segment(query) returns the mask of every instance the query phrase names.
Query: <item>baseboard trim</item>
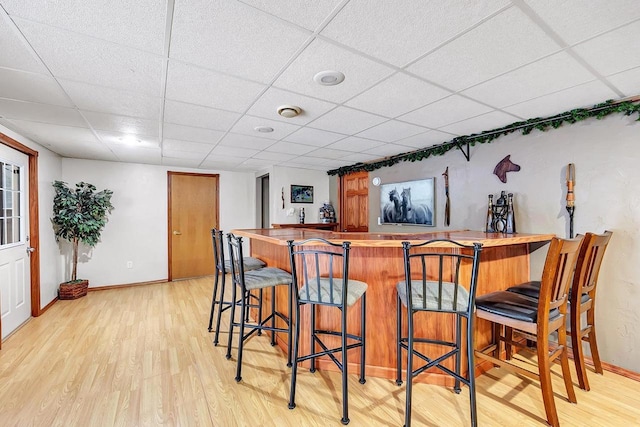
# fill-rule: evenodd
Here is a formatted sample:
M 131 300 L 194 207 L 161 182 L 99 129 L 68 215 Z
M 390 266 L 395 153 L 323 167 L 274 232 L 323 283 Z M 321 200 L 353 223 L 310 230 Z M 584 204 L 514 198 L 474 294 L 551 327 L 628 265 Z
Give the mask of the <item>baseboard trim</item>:
M 623 368 L 605 362 L 601 362 L 602 368 L 605 371 L 613 373 L 635 381 L 640 382 L 640 373 L 639 373 Z M 585 364 L 590 365 L 588 366 L 594 367 L 594 363 L 593 363 L 592 359 L 585 357 Z
M 117 289 L 131 287 L 151 285 L 154 284 L 166 283 L 169 281 L 166 279 L 159 280 L 142 282 L 132 283 L 117 285 L 110 285 L 94 287 L 89 287 L 88 290 L 89 292 L 98 291 Z
M 38 317 L 41 315 L 53 306 L 53 305 L 60 299 L 56 296 L 53 300 L 44 307 L 42 309 L 38 310 L 38 316 L 34 316 L 36 317 Z

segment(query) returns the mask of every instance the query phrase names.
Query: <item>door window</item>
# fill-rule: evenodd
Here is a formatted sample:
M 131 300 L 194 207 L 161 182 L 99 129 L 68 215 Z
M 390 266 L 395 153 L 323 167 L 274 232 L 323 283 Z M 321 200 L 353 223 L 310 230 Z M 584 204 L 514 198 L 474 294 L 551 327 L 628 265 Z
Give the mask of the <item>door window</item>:
M 0 160 L 0 247 L 22 242 L 24 234 L 24 228 L 23 221 L 24 217 L 23 208 L 24 197 L 21 178 L 22 174 L 21 167 L 10 163 L 5 162 Z

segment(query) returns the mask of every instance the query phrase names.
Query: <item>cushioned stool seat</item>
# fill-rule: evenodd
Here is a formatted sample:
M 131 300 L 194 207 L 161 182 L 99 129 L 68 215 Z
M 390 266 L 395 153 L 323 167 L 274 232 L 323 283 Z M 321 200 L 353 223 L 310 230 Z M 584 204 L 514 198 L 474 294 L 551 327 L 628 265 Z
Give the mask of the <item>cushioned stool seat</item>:
M 497 291 L 476 298 L 476 306 L 484 311 L 495 314 L 526 322 L 535 323 L 537 319 L 538 302 L 529 297 L 514 292 L 504 291 Z M 556 308 L 549 311 L 549 320 L 553 320 L 560 315 L 560 311 Z
M 251 257 L 243 257 L 244 272 L 247 272 L 265 267 L 267 265 L 263 261 L 257 258 Z M 227 259 L 224 263 L 225 271 L 227 273 L 231 271 L 231 261 Z
M 422 280 L 411 280 L 412 292 L 412 309 L 423 309 L 438 310 L 445 309 L 455 311 L 465 311 L 468 306 L 469 293 L 466 289 L 449 282 L 442 282 L 442 296 L 439 295 L 439 283 L 434 281 L 426 281 L 426 285 L 424 288 Z M 407 307 L 407 288 L 404 280 L 396 285 L 398 296 L 405 307 Z M 457 288 L 457 295 L 454 307 L 454 296 Z
M 540 285 L 541 281 L 532 281 L 508 288 L 507 291 L 512 292 L 526 296 L 535 299 L 539 299 Z M 581 303 L 585 303 L 589 301 L 590 297 L 587 293 L 583 293 L 581 297 Z M 571 289 L 569 292 L 569 301 L 571 298 Z
M 308 282 L 303 285 L 298 291 L 302 298 L 310 303 L 323 304 L 335 304 L 342 305 L 342 290 L 344 281 L 340 278 L 336 278 L 330 279 L 321 277 L 319 280 Z M 352 306 L 365 292 L 368 286 L 366 283 L 352 279 L 348 281 L 347 297 L 347 306 Z M 320 289 L 320 295 L 318 295 L 318 289 Z

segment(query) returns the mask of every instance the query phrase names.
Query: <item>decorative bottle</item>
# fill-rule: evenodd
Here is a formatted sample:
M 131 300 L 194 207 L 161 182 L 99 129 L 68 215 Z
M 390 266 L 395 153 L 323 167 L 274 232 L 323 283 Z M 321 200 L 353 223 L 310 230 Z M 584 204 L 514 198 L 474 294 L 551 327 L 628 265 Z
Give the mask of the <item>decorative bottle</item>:
M 493 207 L 493 195 L 491 194 L 489 195 L 488 196 L 488 208 L 486 220 L 486 232 L 495 232 L 494 224 Z
M 505 233 L 511 234 L 516 233 L 516 229 L 514 209 L 513 200 L 513 194 L 509 192 L 508 197 L 508 201 L 506 221 L 506 226 Z
M 305 219 L 305 215 L 304 208 L 300 208 L 299 218 L 299 222 L 300 224 L 304 224 Z

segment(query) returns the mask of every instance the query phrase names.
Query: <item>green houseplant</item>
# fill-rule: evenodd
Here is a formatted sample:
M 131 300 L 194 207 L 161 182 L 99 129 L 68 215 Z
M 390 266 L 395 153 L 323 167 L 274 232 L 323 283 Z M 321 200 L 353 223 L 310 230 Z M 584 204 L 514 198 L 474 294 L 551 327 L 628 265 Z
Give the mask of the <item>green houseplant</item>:
M 62 181 L 54 181 L 55 195 L 53 202 L 53 214 L 52 221 L 57 242 L 61 238 L 69 241 L 72 245 L 72 269 L 71 280 L 60 285 L 59 298 L 64 299 L 74 299 L 86 295 L 89 281 L 77 279 L 77 267 L 80 241 L 92 248 L 98 243 L 101 233 L 107 221 L 107 215 L 112 211 L 113 207 L 111 203 L 112 191 L 107 189 L 98 192 L 94 185 L 84 182 L 78 182 L 73 189 Z

